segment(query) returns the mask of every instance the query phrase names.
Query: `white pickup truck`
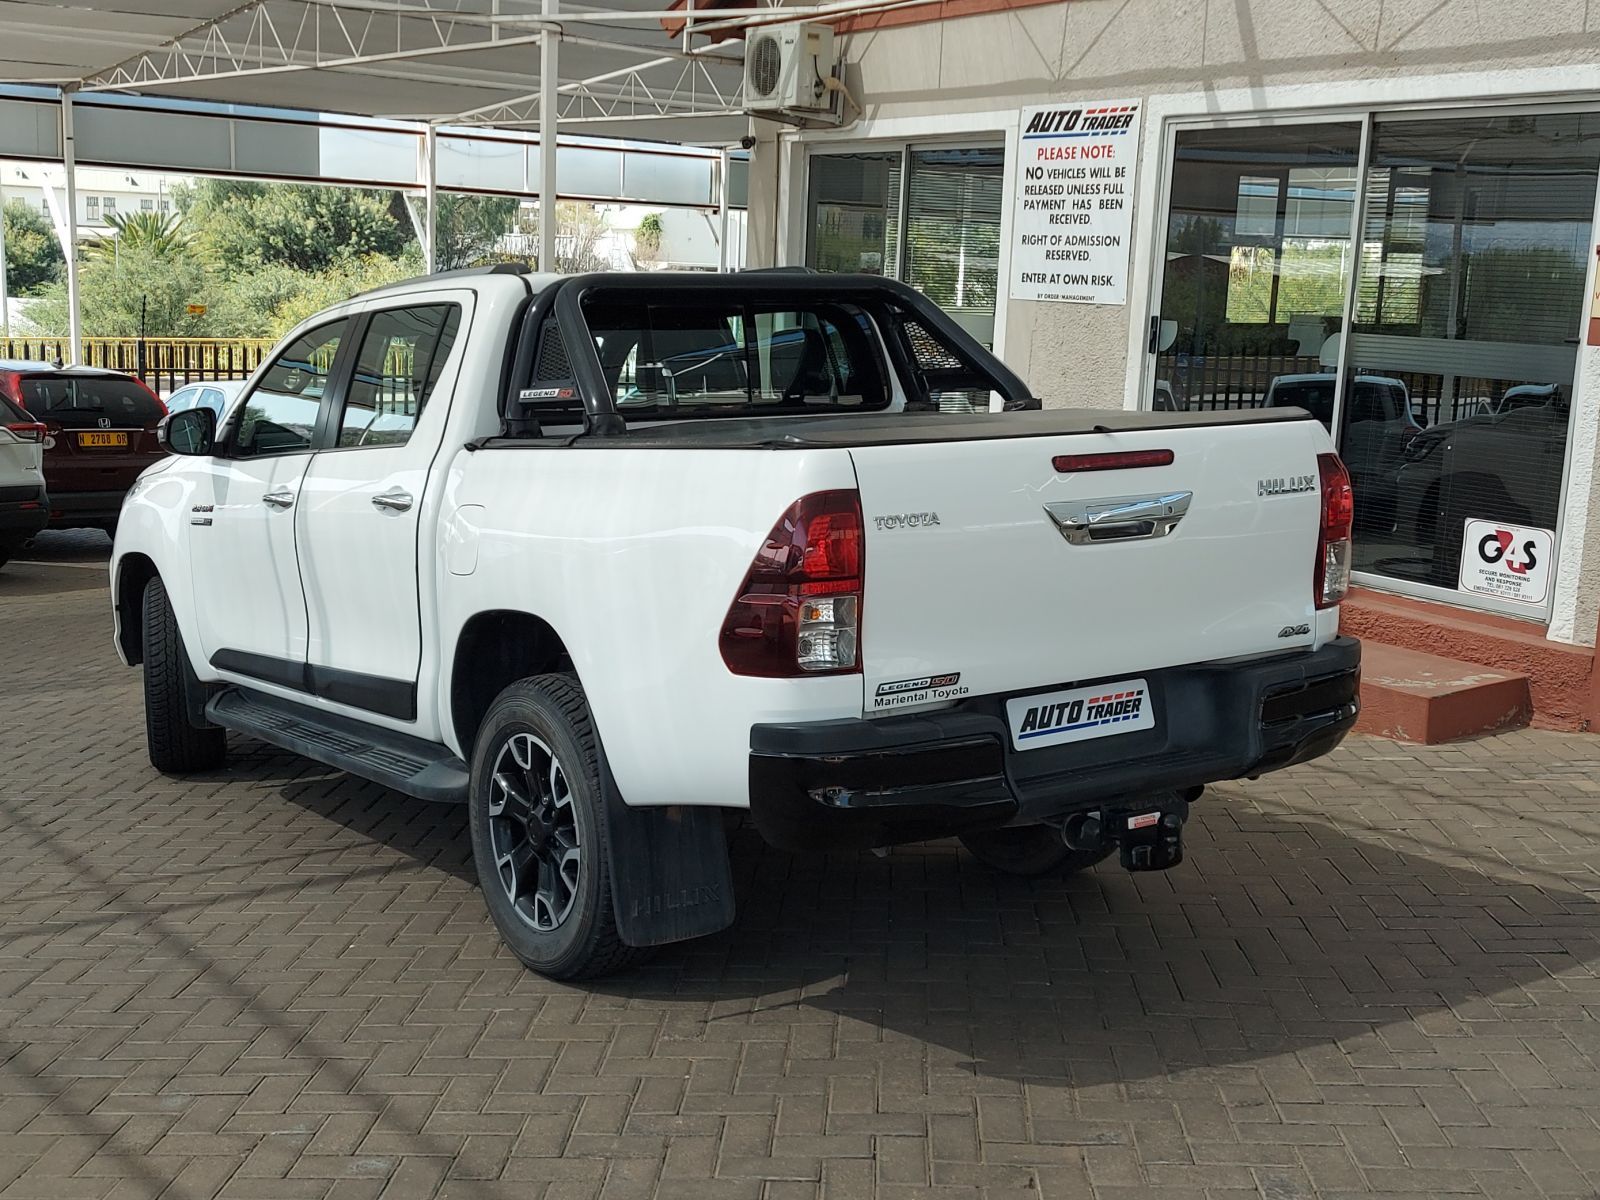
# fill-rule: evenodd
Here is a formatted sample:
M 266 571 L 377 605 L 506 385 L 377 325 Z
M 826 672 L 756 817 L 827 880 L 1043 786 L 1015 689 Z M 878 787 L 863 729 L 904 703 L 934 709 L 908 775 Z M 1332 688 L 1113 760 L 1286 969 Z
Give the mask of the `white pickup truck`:
M 1169 413 L 1043 410 L 1020 380 L 917 291 L 876 277 L 801 274 L 540 276 L 491 270 L 430 277 L 359 296 L 297 328 L 219 420 L 204 407 L 170 415 L 161 435 L 172 456 L 146 472 L 125 501 L 111 565 L 119 656 L 144 668 L 149 757 L 168 773 L 217 769 L 232 729 L 422 798 L 466 802 L 483 895 L 498 930 L 524 963 L 554 978 L 615 970 L 647 947 L 720 930 L 733 919 L 724 812 L 744 809 L 770 843 L 792 849 L 867 848 L 954 835 L 991 867 L 1030 874 L 1082 868 L 1116 852 L 1131 870 L 1175 865 L 1190 802 L 1207 782 L 1255 775 L 1322 755 L 1356 720 L 1360 647 L 1336 631 L 1348 578 L 1352 500 L 1347 477 L 1321 425 L 1299 409 Z

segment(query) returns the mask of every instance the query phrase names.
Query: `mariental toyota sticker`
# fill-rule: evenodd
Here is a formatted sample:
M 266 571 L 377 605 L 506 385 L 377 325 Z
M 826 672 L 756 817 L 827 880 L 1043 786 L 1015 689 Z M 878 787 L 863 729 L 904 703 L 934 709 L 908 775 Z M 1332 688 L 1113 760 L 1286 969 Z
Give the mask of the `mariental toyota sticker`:
M 1552 531 L 1478 519 L 1468 519 L 1465 523 L 1461 555 L 1459 586 L 1461 590 L 1531 605 L 1542 605 L 1547 598 L 1554 565 L 1554 536 Z

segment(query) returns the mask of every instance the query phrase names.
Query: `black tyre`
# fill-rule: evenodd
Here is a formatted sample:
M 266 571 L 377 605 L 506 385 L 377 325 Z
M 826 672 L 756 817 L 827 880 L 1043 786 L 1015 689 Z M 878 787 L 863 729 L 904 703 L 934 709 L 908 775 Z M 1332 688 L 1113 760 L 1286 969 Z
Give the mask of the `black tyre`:
M 470 790 L 470 832 L 479 881 L 489 913 L 507 945 L 526 966 L 554 980 L 593 977 L 618 971 L 638 961 L 647 952 L 622 942 L 614 915 L 599 765 L 599 746 L 582 689 L 570 675 L 547 674 L 518 681 L 500 693 L 486 714 L 473 756 Z
M 1054 828 L 1044 825 L 1025 825 L 968 833 L 959 838 L 969 853 L 991 869 L 1007 874 L 1028 877 L 1070 873 L 1091 868 L 1114 852 L 1115 846 L 1092 850 L 1076 850 L 1067 846 Z
M 147 584 L 143 598 L 143 675 L 148 755 L 153 767 L 166 774 L 183 774 L 212 770 L 222 765 L 226 757 L 226 732 L 219 727 L 193 725 L 189 718 L 188 696 L 198 693 L 200 684 L 194 675 L 163 583 L 158 576 Z

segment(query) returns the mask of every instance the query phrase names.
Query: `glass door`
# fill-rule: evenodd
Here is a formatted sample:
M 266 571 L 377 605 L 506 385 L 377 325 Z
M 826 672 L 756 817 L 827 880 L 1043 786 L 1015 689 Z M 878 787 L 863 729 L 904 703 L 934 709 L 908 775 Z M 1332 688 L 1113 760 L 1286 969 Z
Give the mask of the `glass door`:
M 1151 319 L 1148 350 L 1152 358 L 1150 405 L 1157 410 L 1293 405 L 1307 408 L 1332 430 L 1339 340 L 1355 258 L 1352 246 L 1363 122 L 1353 121 L 1178 130 L 1175 137 L 1159 313 Z
M 1489 111 L 1446 118 L 1377 118 L 1373 126 L 1339 438 L 1356 492 L 1355 569 L 1375 584 L 1410 590 L 1448 589 L 1443 598 L 1535 617 L 1546 615 L 1550 604 L 1577 349 L 1582 324 L 1600 148 L 1600 113 L 1506 113 Z

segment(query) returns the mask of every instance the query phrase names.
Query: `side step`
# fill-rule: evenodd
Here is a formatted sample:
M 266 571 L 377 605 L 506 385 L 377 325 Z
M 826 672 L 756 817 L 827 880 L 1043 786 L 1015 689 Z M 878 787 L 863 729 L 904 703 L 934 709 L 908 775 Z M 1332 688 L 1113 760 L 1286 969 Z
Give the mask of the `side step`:
M 1365 640 L 1363 644 L 1361 713 L 1355 730 L 1407 742 L 1434 744 L 1527 726 L 1532 710 L 1528 675 L 1464 663 L 1439 656 Z
M 339 715 L 321 712 L 296 703 L 240 687 L 229 687 L 212 697 L 206 706 L 206 716 L 214 723 L 420 799 L 463 803 L 468 796 L 469 768 L 446 747 Z

